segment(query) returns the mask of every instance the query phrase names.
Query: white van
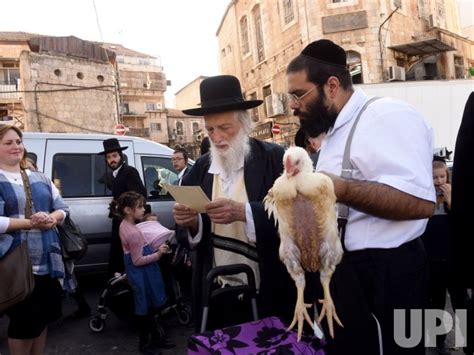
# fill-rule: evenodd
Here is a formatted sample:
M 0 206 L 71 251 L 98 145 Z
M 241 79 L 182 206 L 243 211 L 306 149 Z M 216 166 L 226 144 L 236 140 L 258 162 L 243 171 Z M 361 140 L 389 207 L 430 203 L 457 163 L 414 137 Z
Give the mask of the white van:
M 129 165 L 137 169 L 147 189 L 147 204 L 151 205 L 151 210 L 158 215 L 161 223 L 172 230 L 175 226 L 172 214 L 173 200 L 164 190 L 160 190 L 160 178 L 166 177 L 167 182 L 177 181 L 177 175 L 171 163 L 172 149 L 164 145 L 136 137 L 90 134 L 38 133 L 24 132 L 24 144 L 29 156 L 37 163 L 38 170 L 46 174 L 55 184 L 59 189 L 65 201 L 70 207 L 72 219 L 76 222 L 87 239 L 89 244 L 87 255 L 77 263 L 77 271 L 105 271 L 107 266 L 111 228 L 111 220 L 108 216 L 109 212 L 108 208 L 111 201 L 111 192 L 106 186 L 103 178 L 108 170 L 104 156 L 96 153 L 103 151 L 103 140 L 110 138 L 117 138 L 122 146 L 129 147 L 123 151 L 125 158 Z

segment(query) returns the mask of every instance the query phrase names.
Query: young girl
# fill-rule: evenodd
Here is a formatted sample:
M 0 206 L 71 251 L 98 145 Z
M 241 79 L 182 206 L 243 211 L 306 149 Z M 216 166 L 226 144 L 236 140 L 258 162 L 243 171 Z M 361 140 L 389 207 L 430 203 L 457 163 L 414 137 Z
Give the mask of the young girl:
M 430 218 L 425 231 L 422 237 L 427 253 L 430 269 L 430 308 L 444 310 L 446 299 L 446 291 L 449 292 L 453 309 L 458 309 L 465 308 L 464 301 L 466 291 L 453 286 L 452 282 L 453 278 L 452 259 L 452 236 L 450 223 L 451 195 L 451 186 L 449 176 L 449 171 L 444 159 L 439 157 L 435 157 L 433 163 L 433 181 L 436 192 L 437 198 L 436 208 L 433 216 Z M 437 347 L 440 352 L 445 351 L 445 335 L 441 335 L 436 338 Z
M 166 301 L 165 287 L 157 261 L 170 250 L 166 244 L 161 245 L 157 251 L 153 251 L 152 247 L 146 243 L 142 233 L 137 227 L 135 221 L 143 219 L 145 201 L 142 195 L 135 192 L 125 192 L 117 200 L 112 202 L 112 211 L 124 220 L 120 224 L 119 232 L 124 254 L 124 262 L 128 280 L 134 292 L 135 308 L 135 313 L 139 330 L 139 351 L 146 354 L 154 354 L 155 347 L 169 347 L 173 345 L 162 341 L 155 320 L 153 310 L 163 305 Z

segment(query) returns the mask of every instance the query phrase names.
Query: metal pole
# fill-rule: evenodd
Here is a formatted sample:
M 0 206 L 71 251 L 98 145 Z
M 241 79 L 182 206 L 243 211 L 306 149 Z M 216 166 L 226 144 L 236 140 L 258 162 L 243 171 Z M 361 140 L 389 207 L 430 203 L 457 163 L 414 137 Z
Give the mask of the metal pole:
M 393 15 L 399 8 L 398 5 L 391 13 L 382 23 L 379 27 L 378 34 L 379 45 L 380 55 L 380 61 L 382 81 L 382 82 L 386 81 L 384 79 L 384 69 L 383 52 L 383 48 L 381 34 L 382 27 Z
M 42 128 L 39 115 L 39 110 L 38 97 L 37 88 L 39 84 L 37 81 L 34 88 L 34 93 L 35 109 L 37 121 L 39 132 L 42 132 Z

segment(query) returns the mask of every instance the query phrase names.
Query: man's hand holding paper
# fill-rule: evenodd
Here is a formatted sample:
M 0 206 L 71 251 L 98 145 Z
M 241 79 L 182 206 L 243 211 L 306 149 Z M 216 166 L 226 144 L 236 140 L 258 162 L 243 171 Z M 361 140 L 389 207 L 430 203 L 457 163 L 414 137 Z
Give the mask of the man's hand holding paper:
M 206 205 L 206 211 L 209 217 L 213 223 L 220 224 L 227 224 L 232 223 L 236 221 L 246 222 L 245 208 L 245 204 L 226 198 L 218 198 Z
M 194 235 L 198 228 L 198 212 L 177 202 L 174 206 L 173 210 L 175 221 L 178 225 L 190 228 Z

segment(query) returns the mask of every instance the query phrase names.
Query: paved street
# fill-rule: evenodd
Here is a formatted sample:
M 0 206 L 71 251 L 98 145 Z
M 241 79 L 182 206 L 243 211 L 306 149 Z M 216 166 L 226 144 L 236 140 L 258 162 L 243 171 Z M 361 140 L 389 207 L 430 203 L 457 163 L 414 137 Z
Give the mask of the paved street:
M 60 320 L 51 326 L 49 330 L 46 355 L 60 354 L 62 355 L 69 354 L 73 355 L 78 354 L 84 355 L 109 354 L 140 354 L 137 350 L 138 344 L 138 337 L 130 327 L 110 312 L 107 318 L 106 327 L 102 333 L 97 334 L 92 332 L 88 326 L 89 318 L 78 320 Z M 194 330 L 189 327 L 179 325 L 174 313 L 169 313 L 163 321 L 169 332 L 170 338 L 176 343 L 177 348 L 162 351 L 164 355 L 179 354 L 186 354 L 187 340 Z M 84 288 L 87 300 L 94 311 L 96 308 L 100 293 L 105 282 L 103 278 L 96 275 L 89 275 L 79 281 Z M 3 316 L 0 320 L 0 355 L 8 354 L 6 338 L 8 318 Z M 76 307 L 73 299 L 65 299 L 63 306 L 63 315 L 72 314 Z
M 97 334 L 90 331 L 88 324 L 89 318 L 78 320 L 60 320 L 50 327 L 46 352 L 47 355 L 59 354 L 84 355 L 101 354 L 105 355 L 110 354 L 140 354 L 137 350 L 137 336 L 128 324 L 119 319 L 110 311 L 106 324 L 106 329 L 101 333 Z M 186 354 L 187 340 L 194 330 L 189 327 L 179 325 L 174 313 L 170 313 L 162 320 L 171 339 L 176 343 L 177 347 L 169 350 L 163 350 L 163 355 L 180 354 Z M 81 284 L 84 288 L 87 300 L 95 311 L 102 287 L 105 283 L 105 279 L 97 275 L 89 275 L 80 279 Z M 8 319 L 4 316 L 0 321 L 0 355 L 8 355 L 6 339 Z M 75 302 L 71 299 L 64 299 L 63 312 L 66 316 L 75 310 Z M 454 343 L 454 331 L 448 335 L 448 347 L 453 355 L 462 355 L 463 351 L 451 349 Z M 437 355 L 435 350 L 427 350 L 426 355 Z

